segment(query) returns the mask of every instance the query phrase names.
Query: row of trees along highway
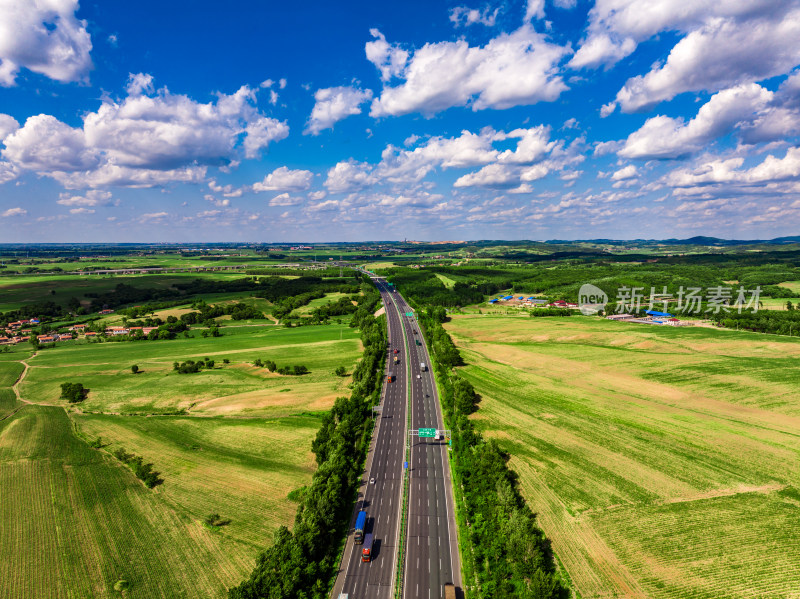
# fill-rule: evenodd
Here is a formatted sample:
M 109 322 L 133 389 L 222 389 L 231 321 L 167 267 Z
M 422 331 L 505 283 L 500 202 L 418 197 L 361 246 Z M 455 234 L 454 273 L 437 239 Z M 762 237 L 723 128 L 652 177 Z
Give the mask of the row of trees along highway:
M 381 295 L 365 276 L 359 304 L 350 325 L 360 328 L 364 354 L 353 374 L 353 391 L 349 398 L 339 397 L 331 411 L 325 416 L 312 448 L 319 466 L 301 501 L 292 532 L 285 527 L 280 528 L 272 545 L 259 556 L 254 570 L 248 579 L 229 591 L 230 599 L 321 599 L 328 596 L 337 568 L 339 555 L 345 539 L 371 432 L 371 408 L 380 400 L 380 386 L 387 347 L 387 332 L 385 315 L 375 319 L 374 314 Z

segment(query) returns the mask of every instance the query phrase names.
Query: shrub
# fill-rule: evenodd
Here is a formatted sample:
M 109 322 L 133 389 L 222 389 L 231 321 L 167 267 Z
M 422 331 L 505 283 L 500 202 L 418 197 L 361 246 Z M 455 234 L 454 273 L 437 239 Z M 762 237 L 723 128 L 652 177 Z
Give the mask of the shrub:
M 133 374 L 137 374 L 139 372 L 139 368 L 138 365 L 132 365 L 131 367 L 131 371 Z

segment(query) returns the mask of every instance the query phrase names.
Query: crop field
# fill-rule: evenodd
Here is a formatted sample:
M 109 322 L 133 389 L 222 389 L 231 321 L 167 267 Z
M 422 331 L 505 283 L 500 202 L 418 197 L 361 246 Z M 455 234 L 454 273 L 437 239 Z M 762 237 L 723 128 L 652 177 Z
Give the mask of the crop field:
M 292 311 L 291 317 L 309 316 L 313 310 L 329 303 L 337 302 L 340 298 L 348 296 L 348 294 L 335 292 L 333 293 L 326 293 L 324 297 L 311 300 L 308 304 Z
M 800 597 L 800 459 L 800 400 L 795 389 L 800 373 L 800 342 L 784 337 L 713 329 L 634 326 L 590 317 L 550 318 L 456 315 L 447 326 L 468 365 L 460 369 L 482 397 L 475 417 L 486 436 L 497 440 L 511 455 L 511 467 L 520 475 L 520 487 L 582 598 L 636 597 L 662 599 Z
M 328 410 L 337 396 L 346 394 L 349 378 L 335 376 L 333 372 L 337 366 L 345 366 L 350 373 L 361 352 L 361 344 L 356 330 L 344 325 L 289 328 L 269 326 L 234 326 L 222 328 L 224 336 L 216 338 L 180 338 L 168 341 L 115 342 L 61 345 L 41 352 L 30 361 L 31 369 L 20 388 L 24 396 L 55 405 L 66 405 L 59 398 L 60 384 L 66 381 L 81 382 L 91 391 L 81 406 L 84 411 L 112 413 L 173 413 L 178 410 L 204 415 L 240 415 L 272 417 Z M 275 361 L 280 366 L 301 364 L 308 367 L 310 374 L 299 376 L 280 375 L 252 365 L 256 358 Z M 206 356 L 215 361 L 215 368 L 194 374 L 179 374 L 173 371 L 174 361 L 203 360 Z M 142 372 L 133 375 L 130 369 L 135 363 Z
M 260 418 L 132 417 L 76 413 L 75 418 L 79 430 L 89 439 L 100 437 L 109 453 L 121 447 L 153 463 L 166 483 L 159 487 L 159 495 L 176 506 L 179 512 L 199 521 L 209 514 L 218 513 L 232 522 L 221 528 L 219 534 L 232 541 L 229 545 L 246 556 L 263 547 L 280 525 L 289 525 L 298 506 L 287 498 L 288 492 L 309 482 L 315 468 L 315 460 L 310 448 L 321 422 L 314 416 L 297 416 L 265 420 Z
M 362 351 L 358 331 L 345 325 L 325 325 L 288 328 L 248 324 L 223 327 L 224 336 L 152 342 L 67 343 L 32 354 L 29 349 L 0 354 L 0 554 L 13 558 L 0 560 L 0 599 L 23 597 L 121 597 L 114 587 L 121 579 L 131 584 L 126 597 L 225 597 L 226 589 L 250 574 L 257 553 L 268 545 L 279 525 L 291 525 L 298 505 L 287 495 L 309 483 L 317 465 L 310 447 L 320 425 L 320 413 L 328 410 L 337 396 L 348 394 L 349 377 L 334 376 L 334 368 L 344 365 L 351 372 Z M 112 453 L 120 448 L 142 457 L 160 473 L 163 483 L 150 491 Z M 279 375 L 251 365 L 256 358 L 276 361 L 278 365 L 306 364 L 311 374 L 300 376 Z M 69 406 L 58 397 L 64 381 L 82 382 L 91 392 L 79 406 Z M 217 362 L 214 369 L 192 374 L 174 373 L 172 362 L 209 357 Z M 12 386 L 23 372 L 23 358 L 30 366 L 19 388 L 24 404 L 17 403 Z M 211 529 L 202 523 L 208 514 L 217 514 L 227 523 Z M 147 416 L 182 410 L 186 414 Z M 135 363 L 142 371 L 134 376 L 130 368 Z M 93 450 L 88 443 L 98 441 L 102 448 Z
M 130 584 L 127 598 L 224 597 L 225 589 L 240 580 L 252 566 L 252 551 L 238 551 L 220 535 L 174 509 L 162 494 L 146 489 L 128 470 L 101 452 L 92 449 L 74 436 L 68 416 L 61 407 L 25 406 L 10 418 L 0 422 L 0 487 L 4 492 L 0 507 L 0 546 L 4 558 L 0 562 L 0 599 L 81 597 L 108 598 L 122 596 L 113 586 L 123 579 Z

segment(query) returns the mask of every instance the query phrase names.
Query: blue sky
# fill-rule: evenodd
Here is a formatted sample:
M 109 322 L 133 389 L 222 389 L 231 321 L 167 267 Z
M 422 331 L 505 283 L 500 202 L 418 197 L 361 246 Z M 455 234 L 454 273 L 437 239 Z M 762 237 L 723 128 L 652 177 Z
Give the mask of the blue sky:
M 699 234 L 735 238 L 765 238 L 798 233 L 800 211 L 800 0 L 525 0 L 514 2 L 292 3 L 175 1 L 127 3 L 65 0 L 6 0 L 0 7 L 0 239 L 5 242 L 132 241 L 346 241 L 407 238 L 424 240 L 688 237 Z

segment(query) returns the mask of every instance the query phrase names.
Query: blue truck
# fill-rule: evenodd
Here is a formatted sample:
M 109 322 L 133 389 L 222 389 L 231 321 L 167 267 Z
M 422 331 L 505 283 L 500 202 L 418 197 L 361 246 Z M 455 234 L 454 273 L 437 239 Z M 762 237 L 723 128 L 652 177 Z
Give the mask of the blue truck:
M 364 530 L 366 522 L 366 512 L 362 510 L 358 514 L 355 525 L 354 542 L 356 544 L 362 544 L 364 541 Z

